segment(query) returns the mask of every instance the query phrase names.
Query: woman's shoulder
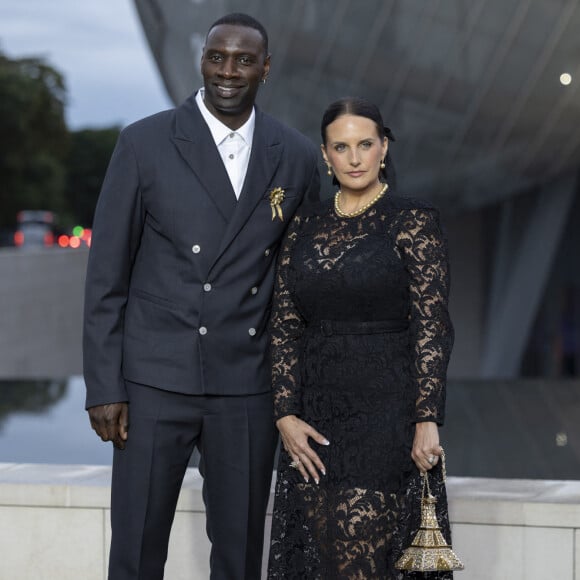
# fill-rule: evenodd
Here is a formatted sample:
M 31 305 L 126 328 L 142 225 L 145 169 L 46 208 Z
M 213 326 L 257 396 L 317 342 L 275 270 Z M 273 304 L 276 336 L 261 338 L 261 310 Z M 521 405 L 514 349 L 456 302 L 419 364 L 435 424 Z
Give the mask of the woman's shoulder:
M 440 219 L 439 209 L 429 201 L 424 199 L 396 194 L 389 197 L 391 222 L 396 231 L 413 231 L 419 229 L 424 230 L 428 230 L 432 228 L 439 229 Z
M 323 215 L 327 214 L 333 207 L 334 199 L 333 197 L 325 197 L 318 201 L 313 203 L 306 202 L 302 204 L 296 212 L 296 216 L 302 219 L 306 219 L 311 217 Z
M 415 210 L 428 212 L 433 211 L 437 212 L 438 208 L 433 204 L 427 200 L 415 197 L 407 196 L 396 193 L 389 195 L 388 199 L 392 208 L 401 212 L 411 211 Z

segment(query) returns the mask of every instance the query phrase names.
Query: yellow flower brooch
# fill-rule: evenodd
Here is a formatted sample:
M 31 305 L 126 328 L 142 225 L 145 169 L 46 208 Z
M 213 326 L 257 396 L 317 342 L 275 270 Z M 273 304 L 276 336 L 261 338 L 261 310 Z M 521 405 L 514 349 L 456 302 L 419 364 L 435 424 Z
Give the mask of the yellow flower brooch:
M 272 211 L 272 221 L 277 217 L 283 222 L 283 214 L 281 204 L 284 199 L 284 190 L 280 187 L 276 187 L 269 193 L 270 204 Z

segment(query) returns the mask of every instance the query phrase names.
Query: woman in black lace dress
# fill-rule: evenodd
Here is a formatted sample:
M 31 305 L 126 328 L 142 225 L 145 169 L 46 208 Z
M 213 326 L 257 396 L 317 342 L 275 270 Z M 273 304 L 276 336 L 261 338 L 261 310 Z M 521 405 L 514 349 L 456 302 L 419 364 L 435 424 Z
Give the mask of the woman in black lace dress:
M 426 202 L 395 196 L 390 178 L 389 131 L 385 129 L 378 109 L 366 100 L 344 99 L 329 106 L 322 120 L 323 157 L 341 187 L 334 198 L 298 214 L 291 224 L 281 250 L 272 317 L 273 375 L 276 422 L 283 444 L 279 461 L 268 578 L 284 580 L 378 580 L 412 578 L 451 578 L 451 573 L 410 574 L 396 571 L 393 564 L 418 529 L 421 487 L 420 472 L 432 470 L 431 485 L 438 497 L 438 518 L 446 538 L 450 542 L 446 500 L 441 478 L 438 426 L 443 422 L 447 364 L 454 337 L 447 310 L 448 270 L 446 243 L 441 232 L 437 210 Z

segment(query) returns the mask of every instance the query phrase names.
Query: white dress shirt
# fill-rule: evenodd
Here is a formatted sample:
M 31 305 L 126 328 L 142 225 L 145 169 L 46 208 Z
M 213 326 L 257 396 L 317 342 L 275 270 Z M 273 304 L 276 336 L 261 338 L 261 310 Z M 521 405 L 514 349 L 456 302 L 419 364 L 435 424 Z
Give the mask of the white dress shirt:
M 253 107 L 250 117 L 240 128 L 234 131 L 221 122 L 209 111 L 204 102 L 204 91 L 202 87 L 197 93 L 195 99 L 201 113 L 209 128 L 224 164 L 236 196 L 239 199 L 247 171 L 249 162 L 255 124 L 255 111 Z

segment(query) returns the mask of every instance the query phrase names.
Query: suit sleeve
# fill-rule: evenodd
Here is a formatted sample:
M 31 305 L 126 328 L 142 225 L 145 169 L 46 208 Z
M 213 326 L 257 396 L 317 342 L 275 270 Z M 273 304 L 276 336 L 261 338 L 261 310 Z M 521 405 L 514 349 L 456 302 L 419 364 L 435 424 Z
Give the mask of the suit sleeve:
M 318 157 L 315 149 L 313 147 L 309 149 L 310 153 L 309 163 L 312 167 L 306 189 L 301 204 L 302 208 L 314 205 L 320 201 L 320 178 L 318 166 Z
M 306 191 L 304 195 L 304 202 L 308 204 L 314 205 L 320 201 L 320 174 L 318 170 L 318 159 L 315 153 L 314 155 L 312 174 L 310 178 L 310 182 Z
M 96 208 L 86 278 L 83 335 L 83 360 L 84 376 L 87 389 L 86 407 L 126 401 L 127 396 L 122 373 L 122 362 L 124 319 L 133 262 L 140 243 L 144 220 L 144 213 L 139 183 L 139 170 L 136 156 L 126 130 L 120 136 L 110 162 Z

